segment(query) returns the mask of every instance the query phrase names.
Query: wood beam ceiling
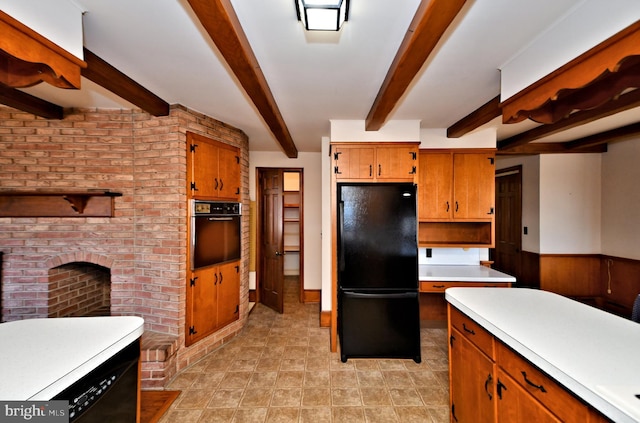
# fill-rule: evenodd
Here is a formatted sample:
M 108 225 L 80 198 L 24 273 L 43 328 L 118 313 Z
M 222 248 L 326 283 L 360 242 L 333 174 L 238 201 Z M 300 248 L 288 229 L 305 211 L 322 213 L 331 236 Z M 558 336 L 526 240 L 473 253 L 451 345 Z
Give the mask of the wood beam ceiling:
M 61 106 L 54 104 L 0 83 L 0 104 L 4 104 L 10 107 L 20 110 L 48 119 L 56 119 L 58 120 L 63 118 L 63 109 Z
M 467 0 L 422 0 L 412 21 L 365 121 L 365 130 L 370 131 L 376 131 L 381 128 L 394 108 L 426 61 L 449 26 L 458 14 Z
M 447 130 L 447 138 L 458 138 L 466 134 L 500 116 L 501 116 L 500 99 L 500 95 L 498 95 L 474 111 L 451 126 Z
M 254 54 L 232 6 L 229 0 L 188 0 L 196 15 L 252 101 L 285 153 L 290 158 L 296 158 L 298 154 L 297 149 Z
M 86 48 L 84 48 L 84 58 L 88 66 L 80 71 L 82 76 L 92 81 L 151 114 L 155 116 L 167 116 L 169 113 L 169 104 L 141 85 L 102 59 Z

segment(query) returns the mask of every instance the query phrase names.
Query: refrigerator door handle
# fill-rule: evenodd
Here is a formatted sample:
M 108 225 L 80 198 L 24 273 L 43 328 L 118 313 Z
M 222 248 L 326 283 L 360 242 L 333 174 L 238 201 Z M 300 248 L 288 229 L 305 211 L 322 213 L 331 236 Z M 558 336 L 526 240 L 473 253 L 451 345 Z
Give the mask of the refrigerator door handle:
M 417 296 L 417 291 L 413 291 L 398 293 L 391 293 L 387 292 L 373 293 L 365 293 L 355 292 L 343 291 L 345 296 L 356 298 L 377 298 L 392 299 L 409 298 Z
M 339 208 L 338 212 L 338 216 L 339 234 L 340 234 L 339 239 L 340 244 L 338 248 L 339 248 L 338 266 L 339 273 L 340 272 L 344 271 L 345 267 L 344 246 L 344 235 L 343 237 L 344 229 L 344 201 L 340 201 L 338 206 Z

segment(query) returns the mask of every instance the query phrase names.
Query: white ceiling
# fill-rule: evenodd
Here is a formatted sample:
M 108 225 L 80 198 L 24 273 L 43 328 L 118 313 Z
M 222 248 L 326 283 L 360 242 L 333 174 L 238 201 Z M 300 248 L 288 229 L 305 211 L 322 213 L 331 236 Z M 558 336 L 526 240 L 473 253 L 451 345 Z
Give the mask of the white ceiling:
M 339 33 L 306 33 L 296 18 L 294 0 L 230 0 L 236 12 L 299 152 L 320 152 L 321 137 L 330 135 L 330 119 L 365 120 L 420 0 L 351 0 L 349 20 Z M 91 51 L 169 103 L 178 103 L 243 130 L 249 137 L 251 151 L 280 151 L 280 147 L 191 10 L 186 0 L 73 0 L 87 10 L 84 16 L 84 45 Z M 469 0 L 390 117 L 401 120 L 420 120 L 422 128 L 447 128 L 500 93 L 500 68 L 555 22 L 585 0 Z M 63 90 L 40 84 L 25 91 L 65 107 L 134 107 L 83 77 L 81 91 Z M 497 126 L 499 139 L 532 127 L 532 122 L 506 126 L 497 119 L 484 126 Z M 622 118 L 624 124 L 639 121 L 637 110 Z M 581 129 L 581 134 L 599 132 L 600 122 Z

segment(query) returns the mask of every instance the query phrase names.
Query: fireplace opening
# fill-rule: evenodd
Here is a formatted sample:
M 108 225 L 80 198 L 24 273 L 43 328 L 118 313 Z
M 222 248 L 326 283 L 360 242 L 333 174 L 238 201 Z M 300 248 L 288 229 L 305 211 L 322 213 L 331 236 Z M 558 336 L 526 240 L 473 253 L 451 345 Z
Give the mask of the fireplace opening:
M 86 262 L 73 262 L 49 269 L 48 310 L 48 317 L 52 318 L 63 317 L 108 316 L 112 313 L 110 311 L 111 273 L 109 268 Z

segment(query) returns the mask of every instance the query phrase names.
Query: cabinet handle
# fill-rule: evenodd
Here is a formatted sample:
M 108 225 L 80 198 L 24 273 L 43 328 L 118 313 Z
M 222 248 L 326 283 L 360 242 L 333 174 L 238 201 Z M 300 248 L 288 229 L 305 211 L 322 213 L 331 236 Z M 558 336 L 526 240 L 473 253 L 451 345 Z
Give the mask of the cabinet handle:
M 521 371 L 521 373 L 523 377 L 525 382 L 529 385 L 535 388 L 540 390 L 541 392 L 545 393 L 547 392 L 543 385 L 538 385 L 534 383 L 528 379 L 525 371 Z
M 223 190 L 223 181 L 224 180 L 220 179 L 220 190 Z
M 503 389 L 505 392 L 507 389 L 507 388 L 498 378 L 497 389 L 497 393 L 500 400 L 502 400 L 502 393 Z
M 372 177 L 372 166 L 370 163 L 369 167 L 370 173 L 369 171 L 369 176 Z
M 381 176 L 381 164 L 379 164 L 378 167 L 378 176 Z
M 486 393 L 487 393 L 489 400 L 492 400 L 492 394 L 488 389 L 489 384 L 493 383 L 492 382 L 492 375 L 490 374 L 488 374 L 488 376 L 485 382 L 484 387 Z
M 451 415 L 456 422 L 458 421 L 457 416 L 455 414 L 455 404 L 452 404 L 451 407 Z
M 459 208 L 458 202 L 456 200 L 455 205 L 455 212 L 458 212 Z
M 443 288 L 446 286 L 442 285 L 432 285 L 433 288 L 437 288 L 438 289 Z
M 446 211 L 447 213 L 450 209 L 450 205 L 448 201 L 446 203 Z
M 464 331 L 471 334 L 471 335 L 475 335 L 476 334 L 474 330 L 472 329 L 467 328 L 465 323 L 463 323 L 463 327 Z
M 219 186 L 218 181 L 218 179 L 216 178 L 214 178 L 215 184 L 215 188 L 213 189 L 217 190 L 218 188 L 218 184 Z
M 220 271 L 220 276 L 219 283 L 222 284 L 223 280 L 223 275 Z
M 453 347 L 453 342 L 455 341 L 455 337 L 454 335 L 450 335 L 450 337 L 449 342 L 451 347 Z
M 218 274 L 214 274 L 215 278 L 214 283 L 214 285 L 217 285 L 218 281 Z

